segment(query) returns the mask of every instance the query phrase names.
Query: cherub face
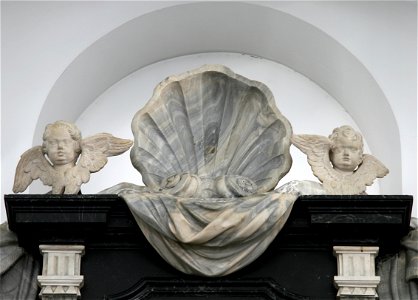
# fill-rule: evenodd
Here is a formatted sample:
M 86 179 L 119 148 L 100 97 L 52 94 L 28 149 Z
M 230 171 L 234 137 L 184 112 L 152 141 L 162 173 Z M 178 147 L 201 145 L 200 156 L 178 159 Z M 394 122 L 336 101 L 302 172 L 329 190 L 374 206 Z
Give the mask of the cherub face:
M 362 161 L 363 154 L 361 149 L 352 145 L 346 144 L 339 144 L 334 147 L 331 151 L 330 156 L 331 161 L 335 169 L 337 169 L 346 172 L 353 172 Z
M 49 159 L 53 165 L 65 165 L 71 163 L 75 163 L 78 157 L 78 153 L 76 151 L 78 141 L 73 140 L 69 132 L 64 128 L 60 127 L 50 128 L 50 133 L 46 139 L 46 153 Z

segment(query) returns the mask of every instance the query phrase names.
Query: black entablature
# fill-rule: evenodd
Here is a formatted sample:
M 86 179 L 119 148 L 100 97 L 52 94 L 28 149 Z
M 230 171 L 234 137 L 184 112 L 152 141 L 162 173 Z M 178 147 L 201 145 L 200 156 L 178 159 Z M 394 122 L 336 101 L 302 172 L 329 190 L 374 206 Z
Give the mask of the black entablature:
M 336 274 L 336 259 L 332 253 L 332 247 L 338 245 L 365 246 L 379 246 L 379 257 L 398 252 L 400 245 L 399 241 L 408 231 L 413 200 L 411 196 L 381 195 L 337 196 L 333 195 L 319 196 L 301 196 L 295 203 L 289 218 L 284 227 L 266 251 L 254 262 L 233 274 L 217 279 L 185 275 L 168 265 L 149 244 L 138 227 L 124 200 L 115 195 L 40 195 L 5 195 L 6 206 L 10 229 L 17 234 L 20 245 L 39 258 L 38 244 L 85 244 L 86 252 L 82 260 L 82 273 L 86 281 L 81 291 L 83 299 L 141 299 L 164 298 L 177 299 L 185 297 L 191 299 L 203 297 L 217 299 L 335 299 L 336 291 L 333 285 L 333 278 Z

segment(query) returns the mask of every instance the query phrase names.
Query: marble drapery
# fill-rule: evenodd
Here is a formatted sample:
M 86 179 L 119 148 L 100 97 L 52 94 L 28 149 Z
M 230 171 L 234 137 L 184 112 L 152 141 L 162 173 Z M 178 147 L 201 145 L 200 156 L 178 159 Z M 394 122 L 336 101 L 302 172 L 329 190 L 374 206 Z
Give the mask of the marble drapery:
M 378 274 L 381 278 L 381 282 L 378 287 L 378 291 L 379 299 L 386 300 L 407 300 L 418 299 L 418 218 L 412 218 L 411 223 L 411 231 L 401 241 L 401 250 L 396 254 L 388 258 L 381 261 L 378 265 Z
M 312 181 L 292 181 L 273 191 L 245 197 L 229 198 L 209 198 L 197 197 L 187 198 L 177 197 L 169 194 L 156 192 L 144 186 L 139 186 L 129 183 L 122 183 L 100 192 L 104 194 L 117 194 L 125 200 L 146 238 L 159 254 L 171 265 L 184 273 L 214 277 L 227 275 L 244 267 L 261 255 L 278 234 L 286 222 L 294 203 L 299 195 L 318 194 L 325 194 L 324 190 L 320 184 Z
M 8 223 L 4 223 L 0 225 L 0 278 L 1 282 L 0 289 L 0 298 L 5 300 L 10 299 L 36 299 L 38 288 L 36 278 L 40 271 L 39 263 L 30 255 L 25 252 L 23 248 L 19 247 L 16 235 L 8 229 Z
M 262 254 L 286 222 L 294 202 L 298 195 L 294 193 L 283 193 L 276 191 L 244 197 L 234 198 L 183 198 L 152 191 L 145 187 L 123 183 L 103 192 L 108 193 L 116 193 L 123 197 L 134 216 L 143 233 L 159 254 L 171 265 L 184 273 L 207 276 L 222 276 L 233 272 L 249 264 Z

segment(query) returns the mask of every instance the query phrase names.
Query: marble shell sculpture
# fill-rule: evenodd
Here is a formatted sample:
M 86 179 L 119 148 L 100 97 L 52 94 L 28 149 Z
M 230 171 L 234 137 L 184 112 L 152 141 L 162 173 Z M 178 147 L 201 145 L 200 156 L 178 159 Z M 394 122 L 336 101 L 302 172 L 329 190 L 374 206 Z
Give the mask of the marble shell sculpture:
M 264 84 L 243 77 L 220 65 L 208 65 L 178 76 L 169 77 L 157 86 L 151 99 L 135 116 L 132 122 L 134 145 L 131 151 L 131 161 L 142 175 L 146 187 L 140 187 L 129 184 L 120 184 L 106 192 L 116 192 L 125 199 L 146 238 L 166 261 L 179 270 L 186 273 L 207 276 L 222 276 L 233 272 L 250 263 L 263 253 L 285 223 L 296 196 L 273 191 L 279 180 L 287 173 L 291 166 L 291 159 L 289 151 L 292 131 L 290 124 L 277 108 L 272 93 Z
M 290 124 L 277 108 L 271 91 L 262 83 L 249 80 L 234 73 L 226 67 L 217 65 L 210 65 L 181 75 L 167 78 L 157 86 L 151 99 L 135 116 L 132 123 L 132 129 L 135 139 L 134 146 L 131 151 L 131 161 L 142 175 L 144 183 L 152 189 L 159 189 L 164 179 L 177 174 L 188 173 L 203 177 L 214 178 L 225 175 L 240 175 L 250 179 L 257 185 L 257 192 L 271 191 L 291 167 L 291 157 L 289 153 L 291 128 Z

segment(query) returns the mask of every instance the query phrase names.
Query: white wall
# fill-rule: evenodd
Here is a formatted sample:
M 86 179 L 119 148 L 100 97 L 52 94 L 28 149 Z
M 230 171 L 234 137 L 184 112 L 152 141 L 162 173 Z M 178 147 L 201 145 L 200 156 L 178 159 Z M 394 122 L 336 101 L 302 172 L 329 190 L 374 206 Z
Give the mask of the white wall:
M 416 201 L 417 195 L 417 77 L 417 1 L 379 1 L 375 2 L 371 1 L 330 1 L 326 2 L 282 1 L 276 2 L 258 2 L 291 14 L 321 29 L 334 38 L 358 58 L 371 73 L 383 91 L 389 102 L 399 128 L 402 147 L 402 193 L 413 195 Z M 414 215 L 418 215 L 417 206 L 415 205 Z M 380 108 L 371 108 L 371 114 Z
M 136 17 L 161 8 L 176 4 L 160 2 L 133 2 L 122 4 L 116 1 L 102 2 L 76 2 L 72 1 L 64 2 L 47 1 L 43 2 L 7 2 L 1 1 L 1 53 L 2 57 L 1 126 L 1 220 L 5 220 L 5 213 L 3 195 L 12 193 L 13 179 L 16 166 L 22 153 L 34 145 L 33 138 L 40 112 L 49 93 L 57 80 L 76 57 L 98 39 L 115 28 Z
M 20 154 L 33 145 L 32 141 L 43 105 L 55 83 L 66 74 L 65 70 L 85 49 L 111 30 L 134 18 L 164 7 L 173 6 L 179 4 L 174 2 L 167 3 L 161 2 L 155 3 L 133 2 L 126 3 L 110 2 L 27 2 L 2 2 L 2 112 L 1 123 L 2 159 L 1 163 L 2 175 L 2 194 L 11 193 L 14 170 Z M 416 109 L 416 6 L 415 2 L 403 3 L 334 3 L 270 2 L 264 4 L 278 10 L 287 12 L 319 28 L 343 45 L 366 67 L 382 89 L 390 105 L 397 123 L 401 140 L 402 168 L 402 190 L 397 190 L 393 193 L 413 194 L 416 198 L 416 142 L 417 138 Z M 71 121 L 83 121 L 79 114 Z M 379 108 L 373 108 L 370 113 L 375 114 L 379 112 Z M 251 75 L 263 74 L 261 70 Z M 2 218 L 4 218 L 4 208 L 2 203 Z M 87 85 L 79 88 L 89 89 Z M 247 76 L 253 79 L 258 79 L 253 76 Z M 293 34 L 289 27 L 289 35 Z M 54 120 L 53 113 L 49 117 Z M 54 111 L 59 116 L 60 111 Z M 317 132 L 323 134 L 328 132 Z

